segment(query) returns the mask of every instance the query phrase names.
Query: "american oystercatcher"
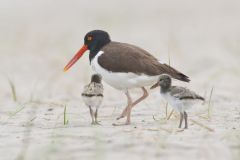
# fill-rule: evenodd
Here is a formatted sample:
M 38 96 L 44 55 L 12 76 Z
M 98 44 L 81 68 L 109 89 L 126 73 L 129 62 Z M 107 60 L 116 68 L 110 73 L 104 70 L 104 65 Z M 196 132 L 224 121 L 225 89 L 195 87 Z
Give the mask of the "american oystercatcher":
M 101 75 L 97 74 L 93 74 L 95 75 L 92 75 L 90 84 L 86 85 L 83 90 L 82 95 L 83 100 L 87 106 L 88 106 L 90 111 L 90 115 L 92 119 L 92 124 L 95 125 L 100 123 L 97 120 L 98 113 L 98 109 L 102 102 L 103 98 L 103 86 L 101 82 Z
M 188 123 L 187 120 L 188 114 L 187 116 L 186 110 L 190 108 L 196 102 L 200 100 L 204 101 L 204 98 L 200 96 L 194 92 L 186 88 L 178 86 L 172 86 L 171 83 L 171 78 L 170 76 L 166 74 L 163 74 L 159 76 L 159 78 L 158 82 L 151 87 L 151 89 L 155 88 L 159 86 L 160 86 L 161 90 L 160 93 L 162 96 L 174 109 L 175 110 L 180 113 L 180 121 L 179 128 L 181 128 L 183 119 L 184 117 L 185 123 L 185 129 L 189 128 L 188 127 Z
M 84 44 L 82 47 L 66 66 L 64 69 L 66 71 L 82 56 L 85 51 L 90 50 L 89 58 L 91 67 L 94 71 L 102 76 L 103 80 L 111 86 L 119 90 L 123 90 L 127 97 L 128 102 L 126 107 L 121 114 L 117 119 L 121 119 L 127 116 L 127 120 L 125 124 L 130 124 L 131 111 L 134 106 L 143 100 L 148 96 L 148 91 L 143 87 L 153 85 L 161 74 L 166 73 L 170 75 L 174 78 L 183 81 L 188 82 L 190 81 L 188 77 L 175 69 L 165 64 L 160 63 L 156 58 L 146 51 L 136 46 L 130 44 L 111 41 L 109 34 L 107 32 L 100 30 L 94 30 L 89 32 L 85 36 L 84 40 Z M 143 90 L 143 94 L 140 98 L 133 102 L 128 90 L 132 88 L 140 88 Z

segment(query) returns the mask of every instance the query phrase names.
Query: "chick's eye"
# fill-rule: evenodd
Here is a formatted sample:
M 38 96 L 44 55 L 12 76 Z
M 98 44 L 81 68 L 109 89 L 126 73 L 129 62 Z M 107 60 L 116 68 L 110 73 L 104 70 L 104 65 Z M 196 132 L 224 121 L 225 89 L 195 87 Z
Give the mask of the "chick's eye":
M 89 41 L 90 41 L 94 38 L 92 36 L 88 36 L 87 39 Z

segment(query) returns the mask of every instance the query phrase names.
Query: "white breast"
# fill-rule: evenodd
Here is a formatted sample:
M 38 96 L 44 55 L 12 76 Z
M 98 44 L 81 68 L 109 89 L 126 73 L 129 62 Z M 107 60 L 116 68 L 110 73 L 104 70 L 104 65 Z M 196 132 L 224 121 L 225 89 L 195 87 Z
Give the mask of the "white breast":
M 120 90 L 124 90 L 134 88 L 138 88 L 140 87 L 153 85 L 157 80 L 158 78 L 158 76 L 150 76 L 142 74 L 143 75 L 139 75 L 132 73 L 116 72 L 112 72 L 105 69 L 98 64 L 98 57 L 105 53 L 102 51 L 100 51 L 94 58 L 91 63 L 91 66 L 94 71 L 99 74 L 102 75 L 104 81 L 113 87 Z
M 104 97 L 98 96 L 89 97 L 85 96 L 82 96 L 82 98 L 84 102 L 88 107 L 93 107 L 91 108 L 95 109 L 93 108 L 98 109 L 102 102 L 103 98 Z
M 182 113 L 188 109 L 193 105 L 193 101 L 188 99 L 189 100 L 181 100 L 172 96 L 168 93 L 162 94 L 161 92 L 162 97 L 173 107 L 173 109 L 179 112 L 183 112 Z

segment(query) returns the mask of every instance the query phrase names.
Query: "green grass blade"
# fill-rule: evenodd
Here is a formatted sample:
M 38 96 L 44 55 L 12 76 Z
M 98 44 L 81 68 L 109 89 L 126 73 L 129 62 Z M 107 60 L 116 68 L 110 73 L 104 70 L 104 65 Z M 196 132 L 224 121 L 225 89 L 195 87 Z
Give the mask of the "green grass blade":
M 11 90 L 12 96 L 13 101 L 16 102 L 17 101 L 17 97 L 16 90 L 15 86 L 13 82 L 10 78 L 8 78 L 8 82 L 10 86 Z
M 65 104 L 64 111 L 64 125 L 67 125 L 68 123 L 67 114 L 66 116 L 67 112 L 66 114 L 67 110 L 67 106 Z

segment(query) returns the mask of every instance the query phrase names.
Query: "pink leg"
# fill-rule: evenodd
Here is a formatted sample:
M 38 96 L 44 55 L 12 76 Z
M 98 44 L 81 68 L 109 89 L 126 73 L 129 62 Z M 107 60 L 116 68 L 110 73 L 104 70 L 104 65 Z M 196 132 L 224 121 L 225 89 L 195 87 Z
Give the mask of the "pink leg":
M 130 109 L 132 106 L 132 99 L 128 91 L 125 92 L 125 93 L 127 97 L 128 103 L 126 107 L 120 116 L 120 117 L 117 118 L 118 121 L 120 119 L 126 116 L 123 115 L 127 114 L 128 110 L 130 110 Z M 113 123 L 114 126 L 118 126 L 127 125 L 131 123 L 128 123 L 127 122 L 123 124 L 117 124 Z M 130 118 L 129 121 L 130 122 Z
M 131 98 L 129 93 L 128 90 L 125 92 L 125 94 L 127 97 L 127 102 L 128 104 L 127 105 L 120 116 L 116 118 L 118 119 L 116 120 L 118 120 L 125 117 L 127 113 L 128 109 L 132 104 L 132 98 Z
M 149 94 L 148 94 L 147 90 L 143 87 L 140 88 L 143 90 L 143 94 L 142 97 L 141 97 L 134 102 L 133 101 L 132 108 L 137 104 L 143 100 L 148 97 Z
M 149 94 L 148 94 L 147 90 L 143 87 L 142 86 L 143 93 L 144 91 L 143 95 L 144 96 L 142 96 L 134 102 L 132 104 L 129 109 L 128 108 L 126 115 L 127 113 L 127 119 L 126 124 L 130 124 L 131 122 L 131 118 L 130 120 L 131 116 L 131 111 L 134 106 L 145 99 L 146 98 L 147 98 Z
M 122 113 L 117 119 L 118 120 L 122 118 L 123 118 L 129 114 L 131 114 L 131 113 L 127 113 L 130 111 L 131 112 L 131 109 L 137 104 L 143 100 L 149 95 L 147 91 L 143 86 L 142 88 L 143 92 L 143 96 L 142 96 L 134 102 L 132 104 L 132 100 L 130 96 L 128 91 L 127 90 L 126 95 L 128 99 L 128 104 L 127 106 Z M 130 117 L 129 117 L 130 115 L 128 117 L 129 120 L 126 121 L 130 121 Z M 130 106 L 132 107 L 129 107 Z

